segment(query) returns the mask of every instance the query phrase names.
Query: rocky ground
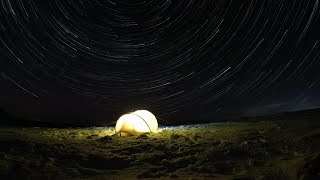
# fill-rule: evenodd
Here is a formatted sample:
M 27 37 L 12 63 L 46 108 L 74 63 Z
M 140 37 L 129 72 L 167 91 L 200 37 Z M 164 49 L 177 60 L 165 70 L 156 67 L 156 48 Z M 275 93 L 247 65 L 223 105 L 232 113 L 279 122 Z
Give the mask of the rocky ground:
M 279 121 L 275 122 L 214 123 L 210 124 L 170 127 L 161 127 L 158 133 L 121 137 L 114 135 L 114 129 L 101 127 L 64 129 L 48 128 L 0 127 L 0 173 L 1 179 L 133 179 L 151 178 L 176 179 L 304 179 L 320 179 L 320 123 L 296 121 Z

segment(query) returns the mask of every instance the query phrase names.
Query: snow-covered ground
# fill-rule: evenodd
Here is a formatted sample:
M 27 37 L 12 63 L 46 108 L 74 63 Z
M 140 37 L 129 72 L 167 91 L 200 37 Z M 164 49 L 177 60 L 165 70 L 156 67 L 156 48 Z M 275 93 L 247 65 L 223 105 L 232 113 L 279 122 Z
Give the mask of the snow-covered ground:
M 159 127 L 159 133 L 120 137 L 114 134 L 114 127 L 99 127 L 66 129 L 48 128 L 0 127 L 0 176 L 7 179 L 11 178 L 34 179 L 133 179 L 150 178 L 201 179 L 301 179 L 319 176 L 320 148 L 320 134 L 319 125 L 310 125 L 285 122 L 257 122 L 253 123 L 217 123 L 182 126 Z

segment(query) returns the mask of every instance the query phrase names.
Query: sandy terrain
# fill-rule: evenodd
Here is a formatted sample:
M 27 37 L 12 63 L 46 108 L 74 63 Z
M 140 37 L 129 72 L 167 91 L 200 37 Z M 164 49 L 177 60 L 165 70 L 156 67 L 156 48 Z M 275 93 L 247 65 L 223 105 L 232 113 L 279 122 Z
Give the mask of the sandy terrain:
M 0 127 L 0 176 L 6 179 L 130 179 L 138 178 L 189 179 L 304 179 L 319 178 L 320 158 L 320 124 L 279 122 L 227 123 L 216 123 L 201 125 L 169 127 L 161 127 L 157 134 L 145 134 L 138 136 L 131 136 L 121 137 L 114 135 L 114 128 L 97 128 L 81 128 L 67 129 L 45 128 Z

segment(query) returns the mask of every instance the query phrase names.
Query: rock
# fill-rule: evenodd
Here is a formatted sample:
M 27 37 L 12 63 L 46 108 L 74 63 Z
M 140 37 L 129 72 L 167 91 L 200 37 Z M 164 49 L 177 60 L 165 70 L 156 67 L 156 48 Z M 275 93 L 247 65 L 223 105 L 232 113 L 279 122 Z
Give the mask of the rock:
M 182 136 L 177 134 L 173 134 L 169 137 L 173 140 L 175 140 L 181 138 Z
M 100 137 L 96 134 L 88 136 L 87 135 L 87 139 L 92 139 Z
M 193 140 L 198 141 L 200 138 L 201 140 L 201 135 L 200 134 L 196 134 L 193 136 Z
M 139 139 L 148 139 L 150 137 L 145 133 L 140 135 L 136 138 Z
M 109 136 L 104 136 L 106 137 L 103 137 L 97 140 L 97 141 L 102 142 L 112 142 L 113 141 L 113 137 Z

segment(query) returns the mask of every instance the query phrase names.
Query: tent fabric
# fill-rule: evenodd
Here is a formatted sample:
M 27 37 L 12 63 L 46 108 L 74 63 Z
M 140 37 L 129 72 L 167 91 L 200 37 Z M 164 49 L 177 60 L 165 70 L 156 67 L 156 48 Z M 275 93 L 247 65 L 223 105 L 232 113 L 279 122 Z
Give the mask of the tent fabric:
M 115 129 L 116 133 L 120 133 L 122 132 L 132 134 L 144 133 L 151 132 L 153 133 L 157 131 L 158 127 L 158 123 L 156 117 L 150 112 L 146 110 L 139 110 L 137 111 L 123 115 L 117 121 Z

